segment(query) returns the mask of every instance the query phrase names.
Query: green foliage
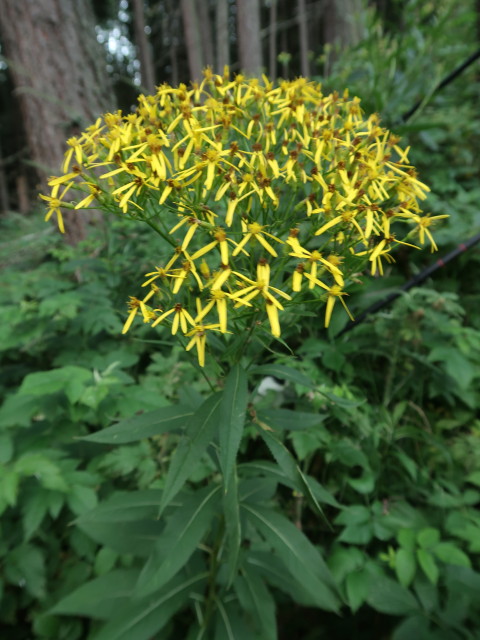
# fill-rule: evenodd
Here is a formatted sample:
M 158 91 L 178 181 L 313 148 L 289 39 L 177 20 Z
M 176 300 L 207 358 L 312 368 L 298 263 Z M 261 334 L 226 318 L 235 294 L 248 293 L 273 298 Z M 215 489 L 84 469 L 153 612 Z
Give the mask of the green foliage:
M 343 337 L 334 338 L 344 320 L 334 314 L 329 334 L 320 333 L 316 316 L 293 322 L 283 345 L 252 341 L 247 356 L 221 379 L 214 364 L 204 372 L 208 381 L 189 366 L 182 348 L 152 337 L 152 332 L 121 336 L 129 285 L 158 251 L 147 236 L 120 221 L 108 228 L 97 226 L 84 244 L 72 249 L 34 220 L 13 216 L 2 221 L 0 311 L 0 504 L 1 520 L 0 629 L 8 639 L 74 640 L 250 638 L 272 640 L 277 637 L 328 638 L 340 637 L 444 640 L 475 640 L 480 626 L 480 419 L 480 326 L 478 281 L 471 275 L 478 266 L 478 250 L 472 249 L 422 286 L 407 293 Z M 338 61 L 332 81 L 345 83 L 393 122 L 472 46 L 470 16 L 446 1 L 432 6 L 410 1 L 400 31 L 372 29 L 352 57 Z M 478 84 L 470 73 L 431 99 L 403 132 L 413 143 L 412 157 L 434 192 L 428 207 L 453 214 L 438 236 L 443 247 L 453 246 L 479 228 L 478 193 L 473 166 L 480 130 L 480 120 L 473 106 Z M 390 292 L 435 257 L 398 253 L 396 269 L 351 293 L 348 304 L 356 313 Z M 454 18 L 464 37 L 455 43 L 446 27 Z M 278 382 L 270 390 L 263 384 L 270 375 Z M 355 78 L 365 91 L 355 91 Z

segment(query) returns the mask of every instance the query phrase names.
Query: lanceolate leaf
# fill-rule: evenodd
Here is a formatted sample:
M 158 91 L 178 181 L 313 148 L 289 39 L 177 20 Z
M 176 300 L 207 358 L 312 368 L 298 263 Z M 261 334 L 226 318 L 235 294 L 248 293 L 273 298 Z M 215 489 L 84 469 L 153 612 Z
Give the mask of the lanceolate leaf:
M 243 463 L 238 467 L 239 471 L 265 476 L 293 489 L 295 488 L 295 482 L 285 475 L 282 469 L 276 464 L 269 461 L 261 460 L 257 460 L 249 463 Z M 314 478 L 310 476 L 306 476 L 310 487 L 315 497 L 319 502 L 340 508 L 342 507 L 335 498 Z
M 213 488 L 208 487 L 188 497 L 181 506 L 176 509 L 156 543 L 152 553 L 141 574 L 135 592 L 135 597 L 143 597 L 159 589 L 176 575 L 189 559 L 204 536 L 214 515 L 218 499 L 220 495 L 220 486 Z
M 158 507 L 162 493 L 159 489 L 134 492 L 119 492 L 91 511 L 86 513 L 76 520 L 76 524 L 91 538 L 109 547 L 122 553 L 131 553 L 141 556 L 148 556 L 163 527 L 163 523 L 157 519 Z
M 220 426 L 219 435 L 220 451 L 219 456 L 222 469 L 224 476 L 228 478 L 232 471 L 240 443 L 243 432 L 248 397 L 247 378 L 245 372 L 240 365 L 235 365 L 227 376 L 226 382 L 222 394 L 222 398 L 220 410 Z
M 251 369 L 251 373 L 256 374 L 268 375 L 273 376 L 281 380 L 283 380 L 309 388 L 314 388 L 315 385 L 310 378 L 299 372 L 295 369 L 287 366 L 274 364 L 269 364 L 267 365 L 261 365 Z
M 255 626 L 255 630 L 259 632 L 260 637 L 265 640 L 276 640 L 277 636 L 275 609 L 275 602 L 264 582 L 260 574 L 251 566 L 244 566 L 242 569 L 242 575 L 237 578 L 234 586 L 241 606 L 252 618 Z
M 277 552 L 285 563 L 291 574 L 296 578 L 301 577 L 302 584 L 312 595 L 321 608 L 332 611 L 338 611 L 340 603 L 332 576 L 322 557 L 318 551 L 303 534 L 288 520 L 280 514 L 268 509 L 246 505 L 242 505 L 250 522 L 262 535 L 265 539 Z
M 209 397 L 193 415 L 188 422 L 186 435 L 174 453 L 166 477 L 164 491 L 160 507 L 160 514 L 171 501 L 184 485 L 191 473 L 194 467 L 206 450 L 219 424 L 219 408 L 221 400 L 221 394 L 215 394 Z
M 241 529 L 240 514 L 236 468 L 234 466 L 228 478 L 224 478 L 224 486 L 223 505 L 227 546 L 226 564 L 227 566 L 227 583 L 229 587 L 236 574 L 242 534 Z
M 123 420 L 112 426 L 87 436 L 82 439 L 92 442 L 110 444 L 123 444 L 132 442 L 169 432 L 176 431 L 184 427 L 193 414 L 191 409 L 182 405 L 173 405 L 154 410 L 129 419 Z
M 83 585 L 64 598 L 48 612 L 53 615 L 64 615 L 87 616 L 94 619 L 107 620 L 114 614 L 125 606 L 130 600 L 133 589 L 138 576 L 138 570 L 116 569 Z
M 97 633 L 92 636 L 90 640 L 151 640 L 165 626 L 175 613 L 187 603 L 192 589 L 201 590 L 209 574 L 205 572 L 187 579 L 183 575 L 178 577 L 155 594 L 139 601 L 134 601 L 117 612 L 114 618 L 109 622 Z
M 262 428 L 257 428 L 262 438 L 267 445 L 278 464 L 284 473 L 292 482 L 297 490 L 304 495 L 312 508 L 324 521 L 330 528 L 332 528 L 314 494 L 307 478 L 300 469 L 292 455 L 281 441 L 270 432 Z

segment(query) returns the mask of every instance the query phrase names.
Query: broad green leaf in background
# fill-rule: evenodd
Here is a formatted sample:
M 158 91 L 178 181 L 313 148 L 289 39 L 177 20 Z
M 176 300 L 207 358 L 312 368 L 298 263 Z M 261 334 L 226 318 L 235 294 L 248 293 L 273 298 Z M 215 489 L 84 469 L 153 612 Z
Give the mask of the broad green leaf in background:
M 108 444 L 123 444 L 132 442 L 169 432 L 174 432 L 184 427 L 186 423 L 193 415 L 193 411 L 185 406 L 179 405 L 172 405 L 121 421 L 110 427 L 84 437 L 82 439 L 92 442 Z
M 439 576 L 439 570 L 434 558 L 432 554 L 428 551 L 424 549 L 418 549 L 416 553 L 418 562 L 420 566 L 432 584 L 436 584 L 438 580 Z
M 395 571 L 398 579 L 401 585 L 407 587 L 409 586 L 415 576 L 416 566 L 415 556 L 412 550 L 401 548 L 396 551 L 395 558 Z
M 236 602 L 223 602 L 217 598 L 215 602 L 216 608 L 215 618 L 213 622 L 214 630 L 214 635 L 205 635 L 205 640 L 212 638 L 215 640 L 264 640 L 264 636 L 257 635 L 250 625 L 247 622 L 243 613 Z M 207 634 L 211 634 L 210 629 Z
M 418 602 L 408 589 L 391 579 L 386 577 L 377 576 L 372 580 L 370 590 L 367 601 L 373 608 L 382 613 L 393 615 L 405 615 L 417 613 L 419 609 Z
M 365 602 L 368 596 L 371 582 L 373 578 L 369 572 L 363 569 L 359 569 L 347 575 L 345 584 L 347 597 L 351 609 L 354 612 Z
M 91 581 L 84 584 L 57 603 L 48 613 L 55 615 L 65 615 L 86 616 L 96 619 L 107 620 L 129 603 L 138 574 L 137 570 L 116 569 Z
M 471 562 L 469 557 L 459 548 L 455 544 L 448 542 L 442 542 L 433 547 L 433 553 L 438 559 L 447 564 L 455 565 L 465 567 L 471 567 Z
M 331 528 L 331 526 L 315 496 L 308 479 L 300 469 L 292 455 L 282 442 L 269 431 L 257 426 L 257 430 L 268 447 L 279 466 L 282 470 L 287 478 L 291 480 L 297 490 L 304 495 L 312 508 L 323 521 Z
M 181 506 L 177 507 L 168 520 L 164 529 L 156 541 L 151 554 L 139 577 L 135 590 L 134 598 L 143 598 L 162 587 L 177 574 L 189 559 L 204 536 L 214 515 L 220 495 L 220 486 L 212 488 L 207 487 L 186 498 Z
M 151 640 L 188 601 L 192 590 L 203 590 L 209 573 L 202 573 L 188 578 L 182 575 L 178 576 L 170 583 L 156 593 L 144 599 L 137 601 L 132 601 L 123 607 L 121 611 L 117 611 L 113 618 L 102 627 L 99 632 L 90 636 L 88 640 Z
M 241 366 L 237 364 L 231 370 L 226 379 L 224 388 L 222 392 L 222 397 L 219 412 L 219 442 L 220 446 L 219 457 L 224 477 L 228 478 L 231 474 L 234 466 L 244 427 L 248 396 L 247 379 L 245 372 Z
M 93 382 L 93 376 L 92 371 L 82 367 L 70 365 L 56 369 L 48 371 L 36 372 L 28 374 L 24 379 L 18 392 L 23 395 L 42 396 L 62 391 L 66 394 L 72 404 L 78 401 L 82 395 L 88 383 Z
M 160 514 L 181 489 L 187 480 L 196 464 L 204 453 L 219 426 L 219 411 L 222 395 L 217 393 L 207 399 L 193 415 L 188 422 L 185 436 L 176 449 L 172 457 L 165 481 L 165 485 L 160 507 Z
M 248 505 L 241 505 L 250 522 L 262 535 L 265 539 L 279 554 L 293 576 L 301 576 L 303 586 L 314 595 L 316 600 L 322 608 L 331 611 L 338 611 L 340 603 L 335 584 L 328 568 L 319 552 L 304 535 L 288 519 L 274 511 L 256 506 Z

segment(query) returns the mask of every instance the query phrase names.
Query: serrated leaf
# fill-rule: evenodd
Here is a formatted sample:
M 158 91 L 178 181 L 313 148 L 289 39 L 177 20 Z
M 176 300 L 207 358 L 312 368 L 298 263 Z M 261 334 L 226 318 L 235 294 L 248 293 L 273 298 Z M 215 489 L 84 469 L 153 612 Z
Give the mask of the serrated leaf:
M 192 470 L 207 448 L 219 424 L 219 409 L 222 396 L 218 393 L 207 399 L 192 416 L 187 425 L 187 432 L 172 456 L 165 481 L 165 485 L 160 507 L 160 514 L 182 488 L 189 477 Z
M 207 487 L 185 499 L 182 505 L 177 508 L 169 519 L 165 528 L 156 542 L 151 555 L 141 573 L 135 589 L 134 598 L 142 598 L 161 588 L 178 573 L 187 562 L 204 536 L 214 515 L 220 493 L 220 487 L 211 488 Z
M 82 585 L 57 603 L 48 613 L 52 615 L 62 615 L 85 616 L 101 620 L 107 620 L 120 611 L 130 602 L 131 596 L 138 574 L 137 570 L 116 569 L 110 572 Z
M 366 570 L 357 570 L 348 574 L 346 578 L 346 592 L 348 601 L 351 609 L 354 613 L 365 602 L 368 596 L 372 577 Z
M 437 566 L 434 558 L 432 554 L 428 551 L 424 549 L 418 549 L 416 553 L 419 564 L 425 574 L 432 584 L 436 584 L 438 580 L 439 574 L 439 570 Z
M 62 391 L 66 393 L 72 403 L 76 402 L 78 398 L 79 389 L 83 390 L 86 385 L 92 381 L 92 372 L 86 368 L 70 365 L 47 371 L 30 373 L 24 378 L 18 392 L 20 395 L 42 396 Z
M 370 590 L 367 601 L 374 609 L 382 613 L 393 615 L 403 615 L 412 614 L 418 611 L 419 607 L 418 603 L 412 594 L 403 586 L 391 579 L 383 576 L 376 576 L 375 580 L 372 580 Z
M 294 577 L 301 576 L 302 583 L 308 592 L 313 594 L 320 607 L 330 611 L 338 611 L 340 602 L 336 592 L 336 588 L 330 572 L 322 557 L 318 551 L 310 542 L 289 520 L 274 511 L 250 505 L 241 505 L 252 525 L 258 529 L 267 542 L 280 554 L 287 567 Z
M 440 533 L 437 529 L 433 528 L 425 528 L 418 532 L 417 537 L 418 544 L 423 548 L 426 549 L 430 548 L 436 545 L 440 540 Z
M 408 587 L 414 578 L 416 570 L 416 564 L 414 552 L 401 547 L 395 554 L 395 571 L 399 581 L 402 586 Z
M 242 575 L 236 578 L 234 586 L 241 607 L 253 620 L 255 629 L 263 640 L 277 640 L 277 628 L 275 612 L 275 601 L 260 575 L 253 567 L 244 565 L 242 569 Z
M 193 411 L 189 408 L 182 405 L 173 405 L 154 410 L 135 417 L 123 420 L 112 426 L 82 438 L 87 441 L 106 444 L 122 444 L 134 442 L 143 439 L 169 432 L 175 432 L 184 427 L 189 419 L 193 416 Z
M 471 563 L 469 557 L 453 543 L 445 542 L 441 542 L 433 548 L 433 552 L 438 559 L 447 564 L 455 565 L 465 567 L 471 567 Z
M 235 365 L 228 374 L 222 394 L 220 409 L 220 421 L 221 427 L 219 431 L 219 442 L 220 446 L 219 457 L 223 475 L 228 478 L 231 474 L 236 458 L 243 432 L 244 427 L 248 396 L 247 378 L 244 369 L 239 365 Z
M 126 605 L 98 632 L 93 634 L 91 640 L 151 640 L 186 603 L 192 590 L 200 591 L 208 576 L 206 572 L 187 578 L 179 576 L 157 593 L 139 601 L 133 601 Z
M 42 490 L 37 490 L 28 497 L 22 504 L 22 512 L 23 516 L 22 521 L 25 541 L 28 541 L 37 530 L 46 514 L 49 506 L 48 493 Z
M 303 473 L 293 457 L 284 444 L 271 433 L 262 428 L 257 426 L 257 429 L 279 466 L 282 470 L 287 478 L 289 478 L 298 492 L 302 493 L 312 508 L 317 514 L 327 525 L 331 529 L 333 528 L 325 515 L 312 490 L 307 477 Z

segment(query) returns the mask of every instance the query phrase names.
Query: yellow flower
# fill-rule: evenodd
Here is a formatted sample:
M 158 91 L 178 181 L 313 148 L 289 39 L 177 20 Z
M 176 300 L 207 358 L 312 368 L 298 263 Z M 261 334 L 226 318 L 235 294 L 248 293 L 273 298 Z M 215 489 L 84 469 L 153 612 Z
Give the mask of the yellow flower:
M 195 323 L 189 312 L 183 307 L 181 303 L 177 303 L 174 307 L 158 316 L 151 325 L 154 327 L 171 315 L 175 314 L 173 319 L 171 331 L 172 335 L 176 334 L 180 325 L 184 334 L 187 334 L 188 328 L 188 324 L 195 327 Z
M 203 325 L 201 324 L 194 324 L 194 328 L 187 333 L 186 332 L 187 337 L 192 337 L 186 348 L 187 352 L 195 346 L 197 350 L 198 363 L 203 368 L 205 364 L 206 333 L 208 331 L 216 331 L 220 330 L 220 325 L 216 324 Z
M 265 225 L 261 225 L 255 222 L 247 225 L 242 220 L 242 226 L 245 234 L 243 238 L 231 254 L 235 257 L 252 238 L 257 240 L 273 257 L 277 257 L 278 255 L 271 245 L 267 241 L 264 236 L 266 236 L 282 244 L 284 242 L 271 234 L 264 231 Z
M 332 313 L 337 297 L 342 304 L 352 322 L 354 321 L 354 319 L 347 307 L 343 299 L 343 296 L 348 295 L 338 285 L 334 285 L 329 289 L 326 306 L 325 317 L 325 325 L 326 329 L 329 326 Z

